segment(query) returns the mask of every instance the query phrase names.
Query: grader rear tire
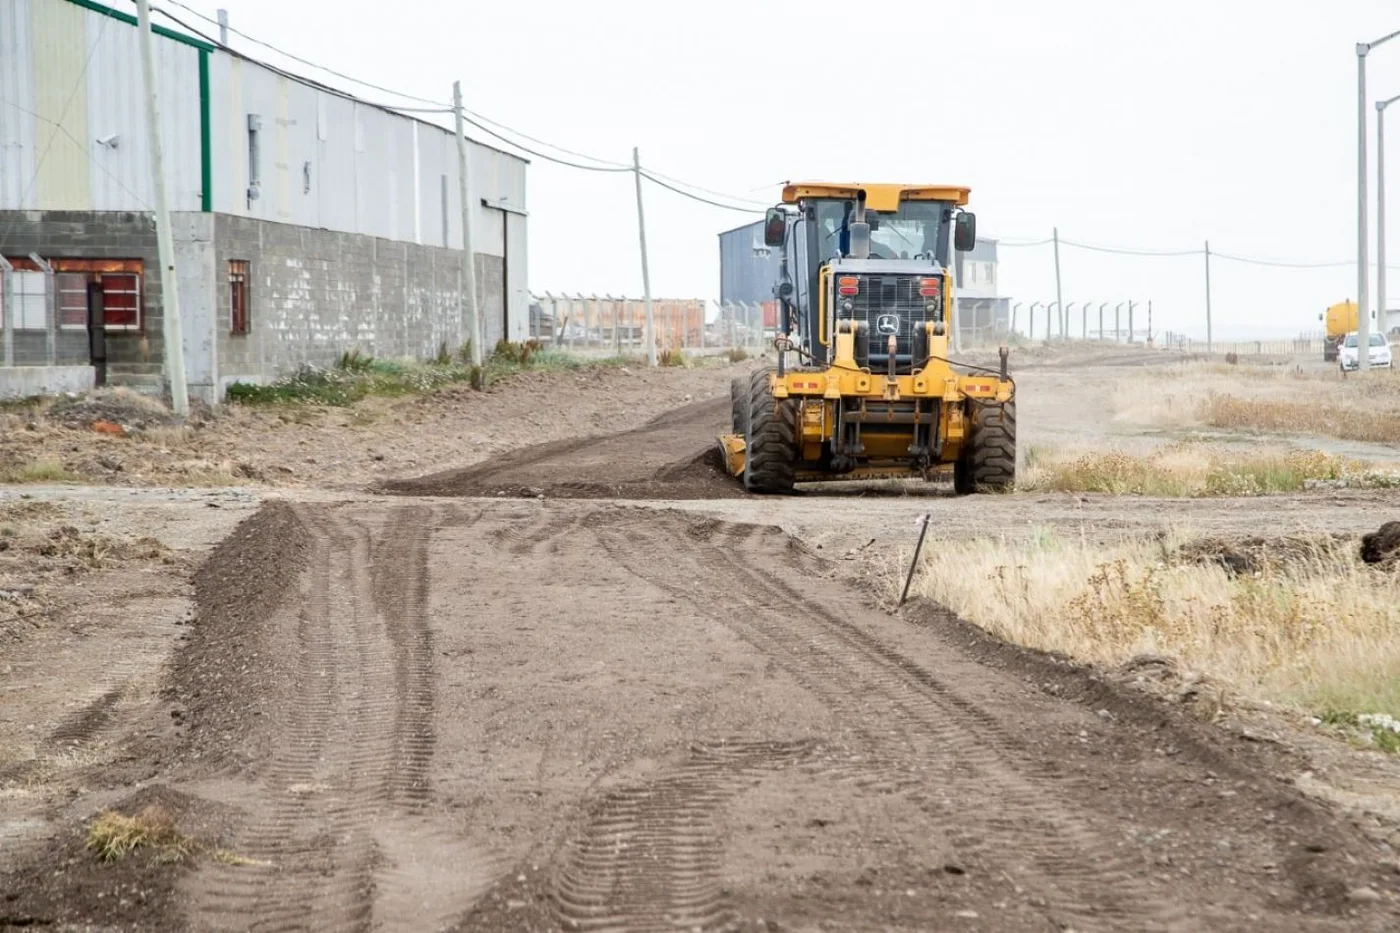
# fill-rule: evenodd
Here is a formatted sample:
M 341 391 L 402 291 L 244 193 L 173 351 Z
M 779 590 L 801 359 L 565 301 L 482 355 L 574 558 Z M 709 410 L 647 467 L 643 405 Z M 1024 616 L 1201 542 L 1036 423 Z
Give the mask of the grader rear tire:
M 769 378 L 770 370 L 759 370 L 753 374 L 748 387 L 748 409 L 745 427 L 746 457 L 743 480 L 747 491 L 761 493 L 789 493 L 794 488 L 797 453 L 797 403 L 791 399 L 774 398 Z
M 960 461 L 955 465 L 954 478 L 955 491 L 959 494 L 982 492 L 1004 492 L 1014 484 L 1016 468 L 1016 418 L 1014 401 L 1003 404 L 972 399 L 969 403 L 970 426 L 969 443 Z
M 749 400 L 748 381 L 742 377 L 734 377 L 731 381 L 731 425 L 733 433 L 741 435 L 745 433 Z

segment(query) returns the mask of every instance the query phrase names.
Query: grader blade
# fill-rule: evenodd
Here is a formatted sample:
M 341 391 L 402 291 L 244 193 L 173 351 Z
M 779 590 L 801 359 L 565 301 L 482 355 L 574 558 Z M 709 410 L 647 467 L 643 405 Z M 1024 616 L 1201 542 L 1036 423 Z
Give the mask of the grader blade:
M 735 434 L 723 434 L 718 437 L 720 451 L 726 471 L 732 476 L 738 477 L 743 475 L 745 467 L 745 440 L 742 436 Z

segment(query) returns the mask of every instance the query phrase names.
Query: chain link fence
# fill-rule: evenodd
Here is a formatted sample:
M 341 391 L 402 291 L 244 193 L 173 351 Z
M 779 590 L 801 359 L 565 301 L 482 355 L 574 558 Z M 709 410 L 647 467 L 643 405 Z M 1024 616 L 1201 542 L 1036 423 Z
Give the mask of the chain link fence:
M 613 356 L 645 355 L 647 347 L 646 306 L 644 299 L 612 296 L 557 295 L 546 293 L 532 296 L 528 336 L 546 346 L 584 355 Z M 776 326 L 776 307 L 774 303 L 719 303 L 701 299 L 652 299 L 654 339 L 658 350 L 721 354 L 739 347 L 756 354 L 772 347 Z

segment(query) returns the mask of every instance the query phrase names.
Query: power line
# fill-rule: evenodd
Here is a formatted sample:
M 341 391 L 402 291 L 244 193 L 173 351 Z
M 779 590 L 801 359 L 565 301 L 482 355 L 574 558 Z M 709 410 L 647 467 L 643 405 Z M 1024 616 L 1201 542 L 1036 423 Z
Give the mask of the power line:
M 361 86 L 409 100 L 435 106 L 422 108 L 405 107 L 389 104 L 383 107 L 408 113 L 429 113 L 448 114 L 454 112 L 450 105 L 361 80 L 344 73 L 293 54 L 232 27 L 223 25 L 179 0 L 163 0 L 190 12 L 202 20 L 221 27 L 253 43 L 299 63 Z M 465 114 L 469 114 L 479 122 L 468 121 L 475 127 L 500 140 L 540 158 L 589 171 L 590 166 L 579 166 L 564 160 L 557 160 L 521 145 L 481 124 L 486 123 L 526 140 L 573 156 L 630 171 L 631 167 L 585 154 L 533 137 L 479 113 L 463 108 Z M 160 10 L 163 15 L 212 43 L 231 52 L 230 48 L 182 22 L 166 11 Z
M 480 122 L 464 115 L 463 121 L 483 132 L 517 149 L 544 160 L 580 170 L 605 173 L 615 173 L 632 172 L 633 168 L 629 166 L 590 166 L 546 154 L 514 141 Z
M 640 174 L 654 184 L 690 199 L 715 207 L 732 211 L 749 214 L 759 214 L 764 212 L 758 209 L 724 204 L 682 190 L 661 180 L 646 170 L 641 170 Z
M 464 107 L 463 112 L 472 116 L 477 119 L 534 143 L 577 157 L 600 163 L 605 166 L 621 168 L 627 171 L 632 171 L 632 166 L 617 162 L 603 159 L 569 149 L 529 135 Z M 503 138 L 498 135 L 498 139 Z
M 720 198 L 725 198 L 739 203 L 752 205 L 762 210 L 766 210 L 769 205 L 766 203 L 721 192 L 695 185 L 650 169 L 648 171 L 657 178 L 662 179 L 687 188 Z
M 1231 255 L 1212 250 L 1211 257 L 1254 265 L 1289 268 L 1326 268 L 1350 266 L 1356 266 L 1356 260 L 1345 260 L 1333 262 L 1319 262 L 1315 263 L 1267 260 Z M 1375 267 L 1377 262 L 1370 262 L 1370 266 Z M 1397 268 L 1388 264 L 1387 268 Z
M 1154 250 L 1130 247 L 1111 247 L 1082 243 L 1062 238 L 1060 242 L 1065 245 L 1098 252 L 1142 256 L 1163 257 L 1172 257 L 1192 255 L 1198 255 L 1202 253 L 1201 249 L 1185 250 Z
M 189 12 L 201 20 L 220 27 L 253 43 L 299 63 L 361 86 L 402 98 L 444 109 L 436 112 L 451 112 L 451 106 L 441 101 L 433 100 L 401 92 L 358 79 L 290 53 L 232 27 L 223 24 L 179 0 L 162 0 Z M 158 11 L 193 32 L 195 31 L 162 9 Z M 200 34 L 204 38 L 216 45 L 227 50 L 232 51 L 225 45 Z

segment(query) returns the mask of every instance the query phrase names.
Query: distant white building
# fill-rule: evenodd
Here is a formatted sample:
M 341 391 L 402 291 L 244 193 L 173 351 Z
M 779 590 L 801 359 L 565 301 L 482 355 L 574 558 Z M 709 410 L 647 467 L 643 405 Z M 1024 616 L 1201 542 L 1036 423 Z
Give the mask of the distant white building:
M 168 190 L 178 261 L 187 373 L 192 394 L 216 400 L 232 380 L 268 380 L 303 362 L 327 363 L 353 345 L 378 355 L 431 355 L 444 343 L 453 349 L 463 340 L 460 277 L 462 238 L 456 143 L 452 132 L 273 68 L 203 39 L 158 26 L 155 42 Z M 135 17 L 90 0 L 0 0 L 0 254 L 11 265 L 0 300 L 7 364 L 88 364 L 102 352 L 88 340 L 89 293 L 101 296 L 108 370 L 115 381 L 160 382 L 162 306 L 157 280 L 147 275 L 157 264 L 139 38 Z M 526 160 L 474 142 L 468 145 L 478 302 L 485 314 L 488 339 L 524 339 L 528 329 Z

